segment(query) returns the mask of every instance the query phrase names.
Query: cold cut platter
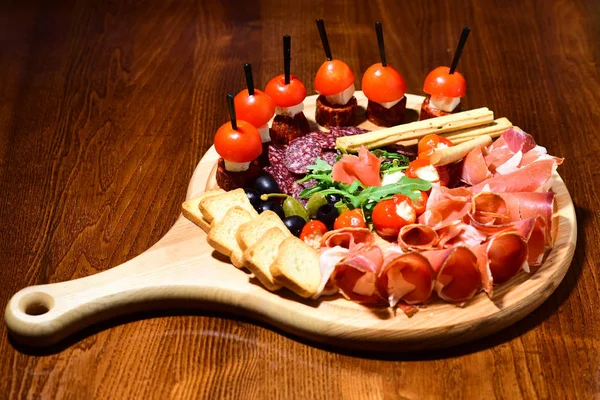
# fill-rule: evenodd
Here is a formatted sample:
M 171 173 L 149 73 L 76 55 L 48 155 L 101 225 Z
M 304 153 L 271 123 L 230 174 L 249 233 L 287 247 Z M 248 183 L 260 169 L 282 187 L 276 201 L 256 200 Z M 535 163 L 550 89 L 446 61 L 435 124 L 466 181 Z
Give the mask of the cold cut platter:
M 144 309 L 161 307 L 161 302 L 171 307 L 198 307 L 228 311 L 252 317 L 297 336 L 337 346 L 386 351 L 412 351 L 451 346 L 491 334 L 504 328 L 523 318 L 546 300 L 561 282 L 571 263 L 576 243 L 576 220 L 572 201 L 560 176 L 555 173 L 551 190 L 555 195 L 555 240 L 542 265 L 531 275 L 523 271 L 505 283 L 495 287 L 491 297 L 480 291 L 463 307 L 437 300 L 411 316 L 399 310 L 361 305 L 339 296 L 305 299 L 286 291 L 270 292 L 246 272 L 234 267 L 207 244 L 207 234 L 181 215 L 170 231 L 154 246 L 139 256 L 121 265 L 101 273 L 72 281 L 25 288 L 13 297 L 7 307 L 5 317 L 10 332 L 17 340 L 34 345 L 51 344 L 88 325 L 116 315 Z M 212 147 L 199 163 L 189 184 L 187 200 L 196 198 L 208 189 L 214 189 L 218 155 Z M 423 97 L 407 95 L 407 109 L 418 109 Z M 305 100 L 305 113 L 310 116 L 314 111 L 316 95 Z M 360 107 L 366 106 L 366 98 L 358 91 L 356 95 Z M 363 126 L 374 128 L 366 121 Z
M 451 67 L 437 67 L 425 78 L 426 97 L 407 94 L 403 77 L 386 61 L 381 24 L 376 24 L 382 61 L 364 72 L 361 91 L 354 90 L 355 75 L 344 62 L 332 58 L 323 22 L 316 20 L 327 58 L 316 74 L 314 86 L 319 95 L 306 97 L 305 85 L 290 73 L 290 37 L 283 37 L 285 73 L 272 79 L 263 92 L 254 88 L 250 64 L 245 64 L 247 90 L 227 96 L 230 118 L 215 134 L 215 143 L 202 158 L 191 179 L 181 215 L 168 233 L 146 252 L 121 265 L 95 275 L 71 281 L 24 288 L 12 297 L 6 308 L 5 320 L 10 333 L 18 341 L 37 346 L 50 345 L 85 327 L 114 316 L 142 310 L 177 307 L 222 310 L 252 317 L 291 334 L 340 347 L 388 351 L 413 351 L 446 347 L 483 337 L 511 325 L 534 310 L 551 295 L 566 274 L 575 251 L 577 229 L 573 204 L 565 185 L 556 170 L 563 160 L 550 154 L 527 133 L 485 107 L 462 111 L 461 101 L 467 84 L 455 67 L 469 32 L 465 27 Z

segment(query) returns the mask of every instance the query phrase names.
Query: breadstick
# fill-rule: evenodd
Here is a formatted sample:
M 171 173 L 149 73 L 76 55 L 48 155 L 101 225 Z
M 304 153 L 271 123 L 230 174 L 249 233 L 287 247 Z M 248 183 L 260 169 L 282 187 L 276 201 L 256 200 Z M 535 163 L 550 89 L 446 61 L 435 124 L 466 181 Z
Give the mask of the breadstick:
M 480 146 L 489 146 L 492 142 L 492 138 L 488 135 L 483 135 L 474 138 L 466 142 L 453 146 L 434 151 L 430 158 L 431 164 L 435 166 L 443 166 L 458 161 L 463 158 L 472 150 Z
M 481 108 L 472 110 L 402 125 L 396 126 L 359 135 L 341 137 L 336 140 L 336 147 L 342 151 L 351 152 L 357 152 L 361 146 L 365 146 L 370 149 L 382 147 L 396 143 L 400 141 L 414 139 L 419 139 L 429 134 L 434 133 L 439 134 L 463 130 L 471 127 L 485 125 L 493 122 L 493 112 L 486 108 Z
M 486 134 L 494 138 L 498 137 L 505 131 L 513 126 L 511 122 L 506 118 L 500 118 L 493 121 L 490 125 L 479 127 L 470 128 L 459 131 L 439 135 L 452 141 L 454 145 L 470 140 L 475 137 Z M 419 139 L 412 139 L 408 140 L 403 140 L 398 142 L 397 144 L 405 146 L 413 146 L 418 144 Z

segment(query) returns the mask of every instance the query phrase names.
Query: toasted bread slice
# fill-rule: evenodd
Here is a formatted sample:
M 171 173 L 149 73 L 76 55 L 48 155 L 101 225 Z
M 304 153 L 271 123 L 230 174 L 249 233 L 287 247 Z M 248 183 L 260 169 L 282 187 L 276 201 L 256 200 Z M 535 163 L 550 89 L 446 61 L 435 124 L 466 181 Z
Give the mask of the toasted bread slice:
M 277 255 L 280 245 L 286 238 L 290 236 L 286 228 L 287 233 L 277 227 L 272 227 L 265 232 L 255 243 L 244 252 L 244 257 L 245 265 L 268 290 L 275 291 L 281 288 L 281 285 L 275 283 L 270 271 L 270 267 Z
M 246 264 L 243 257 L 244 251 L 240 248 L 238 247 L 233 250 L 231 255 L 230 258 L 231 263 L 236 267 L 240 269 L 246 267 Z
M 294 236 L 290 236 L 285 239 L 279 247 L 277 255 L 270 267 L 270 271 L 275 283 L 283 286 L 303 297 L 308 298 L 317 293 L 321 280 L 321 273 L 319 255 L 317 251 L 303 241 Z
M 234 206 L 228 210 L 220 222 L 214 224 L 208 235 L 207 240 L 208 244 L 220 253 L 229 257 L 231 256 L 234 251 L 241 251 L 236 240 L 236 235 L 237 231 L 241 225 L 253 219 L 254 217 L 250 212 L 239 206 Z
M 210 229 L 210 224 L 202 215 L 199 209 L 199 204 L 204 198 L 219 194 L 225 193 L 225 191 L 219 188 L 215 189 L 209 190 L 196 197 L 186 201 L 182 205 L 182 212 L 183 216 L 195 224 L 208 233 Z
M 291 235 L 291 234 L 281 219 L 275 212 L 268 210 L 263 212 L 256 218 L 249 222 L 242 225 L 237 232 L 237 240 L 239 245 L 242 250 L 245 250 L 251 247 L 270 229 L 276 227 L 280 229 L 284 234 Z
M 211 223 L 217 223 L 221 221 L 229 209 L 235 206 L 239 206 L 249 212 L 253 217 L 258 216 L 258 214 L 249 201 L 243 189 L 239 188 L 228 192 L 222 193 L 202 199 L 199 204 L 199 208 L 205 220 Z

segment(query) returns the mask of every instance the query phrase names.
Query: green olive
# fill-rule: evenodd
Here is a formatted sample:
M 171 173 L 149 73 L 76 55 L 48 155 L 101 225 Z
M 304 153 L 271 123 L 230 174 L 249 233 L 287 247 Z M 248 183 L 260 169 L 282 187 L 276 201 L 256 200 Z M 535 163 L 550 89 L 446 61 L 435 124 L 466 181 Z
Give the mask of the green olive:
M 283 206 L 284 213 L 286 218 L 294 215 L 299 216 L 305 220 L 305 221 L 309 221 L 309 217 L 307 212 L 303 205 L 296 199 L 288 196 L 283 202 L 282 206 Z
M 311 218 L 316 218 L 317 210 L 323 205 L 327 204 L 326 196 L 319 192 L 310 196 L 309 201 L 308 199 L 307 207 L 308 213 Z

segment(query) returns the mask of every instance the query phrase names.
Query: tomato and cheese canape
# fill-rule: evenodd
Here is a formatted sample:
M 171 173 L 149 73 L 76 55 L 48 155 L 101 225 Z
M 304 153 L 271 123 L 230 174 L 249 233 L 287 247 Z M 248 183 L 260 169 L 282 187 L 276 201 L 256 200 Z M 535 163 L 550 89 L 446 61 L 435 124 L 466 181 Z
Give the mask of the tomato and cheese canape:
M 333 126 L 353 126 L 356 122 L 356 117 L 357 101 L 354 96 L 355 88 L 355 77 L 350 67 L 342 61 L 332 58 L 331 52 L 323 20 L 316 20 L 322 42 L 326 55 L 326 61 L 321 65 L 316 74 L 314 82 L 314 88 L 319 94 L 316 103 L 315 121 L 319 124 L 326 127 Z
M 423 120 L 453 113 L 460 112 L 461 108 L 460 100 L 466 93 L 466 81 L 460 72 L 455 71 L 451 75 L 449 67 L 441 66 L 430 72 L 426 78 L 423 89 L 428 95 L 424 101 L 421 108 L 420 120 Z
M 275 112 L 275 106 L 271 98 L 264 92 L 254 88 L 252 73 L 252 69 L 250 64 L 245 64 L 244 67 L 246 78 L 248 88 L 238 93 L 234 99 L 234 103 L 237 117 L 241 120 L 248 122 L 256 128 L 260 135 L 262 142 L 266 143 L 271 141 L 268 124 Z
M 375 229 L 379 235 L 389 238 L 393 237 L 397 237 L 402 227 L 408 225 L 415 223 L 417 214 L 411 199 L 404 195 L 397 194 L 391 199 L 378 202 L 373 209 L 372 214 L 372 219 Z
M 461 111 L 460 99 L 466 95 L 466 81 L 462 74 L 456 70 L 457 65 L 470 31 L 470 27 L 465 27 L 462 32 L 451 66 L 452 67 L 441 66 L 436 68 L 428 74 L 425 80 L 423 90 L 428 95 L 425 99 L 421 107 L 420 120 L 442 116 Z
M 306 134 L 310 129 L 308 122 L 303 112 L 306 95 L 306 89 L 303 83 L 295 76 L 290 74 L 291 48 L 291 38 L 288 34 L 283 37 L 284 49 L 284 74 L 275 77 L 269 81 L 265 89 L 265 93 L 272 99 L 275 107 L 275 117 L 271 129 L 272 141 L 277 144 L 287 144 L 291 141 Z
M 379 126 L 392 126 L 400 124 L 404 121 L 406 106 L 406 84 L 404 78 L 397 70 L 387 63 L 386 58 L 383 37 L 383 33 L 381 23 L 376 22 L 376 31 L 380 50 L 381 62 L 373 65 L 366 70 L 363 76 L 361 85 L 365 96 L 369 99 L 366 114 L 368 119 L 375 124 Z
M 216 179 L 219 186 L 223 189 L 227 191 L 248 186 L 248 184 L 259 176 L 262 171 L 261 167 L 257 160 L 262 152 L 262 144 L 259 132 L 254 126 L 247 122 L 236 118 L 233 94 L 229 93 L 227 97 L 229 110 L 231 121 L 224 124 L 218 129 L 215 135 L 214 142 L 215 149 L 221 157 L 218 162 L 218 166 L 216 174 Z

